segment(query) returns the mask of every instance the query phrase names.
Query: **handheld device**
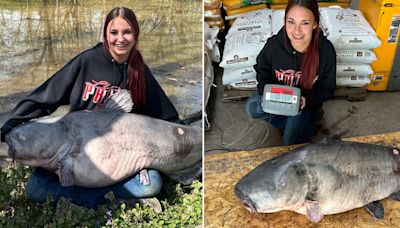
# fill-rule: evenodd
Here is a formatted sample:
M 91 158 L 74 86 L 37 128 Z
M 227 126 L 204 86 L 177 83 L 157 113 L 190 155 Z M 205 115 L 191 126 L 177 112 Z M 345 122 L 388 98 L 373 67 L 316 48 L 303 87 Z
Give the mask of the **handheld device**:
M 300 103 L 301 90 L 298 88 L 289 86 L 273 84 L 267 84 L 264 86 L 264 90 L 261 104 L 263 111 L 269 113 L 279 115 L 290 116 L 294 116 L 299 113 Z

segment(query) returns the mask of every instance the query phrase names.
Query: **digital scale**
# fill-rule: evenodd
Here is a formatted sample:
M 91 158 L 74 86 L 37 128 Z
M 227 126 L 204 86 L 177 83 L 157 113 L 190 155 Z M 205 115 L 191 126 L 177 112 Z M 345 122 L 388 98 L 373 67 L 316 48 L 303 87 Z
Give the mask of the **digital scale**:
M 264 112 L 279 115 L 290 116 L 294 116 L 299 113 L 300 103 L 301 90 L 298 88 L 289 86 L 273 84 L 266 84 L 264 87 L 263 97 L 262 100 L 261 105 Z

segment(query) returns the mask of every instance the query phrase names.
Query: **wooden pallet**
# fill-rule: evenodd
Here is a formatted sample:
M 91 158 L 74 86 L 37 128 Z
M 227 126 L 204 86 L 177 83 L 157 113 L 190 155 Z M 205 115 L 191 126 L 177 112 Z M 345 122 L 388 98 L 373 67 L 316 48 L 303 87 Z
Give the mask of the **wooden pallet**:
M 231 87 L 225 86 L 224 85 L 224 90 L 222 100 L 224 102 L 235 101 L 242 100 L 248 98 L 255 90 L 256 92 L 256 88 L 252 89 L 236 89 Z

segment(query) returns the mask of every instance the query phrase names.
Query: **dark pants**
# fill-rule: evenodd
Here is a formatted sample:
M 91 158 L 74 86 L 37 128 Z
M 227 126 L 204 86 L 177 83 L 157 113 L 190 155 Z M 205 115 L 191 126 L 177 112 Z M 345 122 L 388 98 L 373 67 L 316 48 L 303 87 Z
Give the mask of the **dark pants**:
M 259 119 L 263 119 L 268 122 L 276 128 L 283 131 L 283 136 L 284 144 L 287 145 L 303 143 L 309 142 L 314 134 L 316 129 L 316 126 L 322 117 L 322 112 L 321 108 L 302 111 L 296 116 L 285 116 L 266 113 L 262 110 L 261 103 L 261 97 L 256 91 L 250 96 L 246 102 L 245 106 L 245 110 L 248 115 L 252 118 Z
M 108 200 L 103 196 L 112 190 L 116 197 L 127 198 L 145 198 L 154 196 L 160 192 L 162 185 L 162 180 L 160 174 L 155 170 L 148 170 L 148 174 L 150 179 L 150 184 L 145 186 L 140 183 L 140 175 L 138 173 L 133 176 L 113 185 L 100 188 L 89 188 L 74 186 L 65 187 L 60 184 L 58 176 L 51 172 L 41 168 L 36 168 L 28 181 L 26 188 L 27 197 L 35 202 L 42 203 L 48 199 L 51 201 L 56 202 L 61 197 L 67 198 L 71 200 L 71 202 L 77 205 L 86 207 L 95 208 L 100 205 L 109 204 Z

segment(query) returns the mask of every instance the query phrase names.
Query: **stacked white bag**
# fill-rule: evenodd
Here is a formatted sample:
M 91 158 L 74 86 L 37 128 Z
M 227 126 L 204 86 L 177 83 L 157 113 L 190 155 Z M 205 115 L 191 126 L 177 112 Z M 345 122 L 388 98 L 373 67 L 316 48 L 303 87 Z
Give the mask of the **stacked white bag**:
M 381 42 L 372 28 L 359 10 L 355 10 L 348 8 L 344 9 L 336 6 L 334 7 L 320 8 L 320 26 L 324 33 L 334 46 L 337 54 L 337 87 L 362 87 L 370 84 L 369 75 L 374 74 L 370 65 L 377 57 L 371 49 L 381 46 Z
M 284 21 L 285 11 L 284 9 L 276 9 L 278 10 L 274 10 L 272 14 L 272 31 L 273 35 L 279 34 L 278 33 L 284 25 Z
M 255 89 L 257 84 L 256 77 L 256 73 L 253 67 L 256 63 L 256 58 L 264 46 L 268 38 L 271 37 L 271 19 L 272 11 L 269 9 L 263 9 L 261 10 L 257 10 L 238 16 L 226 36 L 226 40 L 222 60 L 220 63 L 220 67 L 224 68 L 223 79 L 222 77 L 223 85 L 238 89 Z

